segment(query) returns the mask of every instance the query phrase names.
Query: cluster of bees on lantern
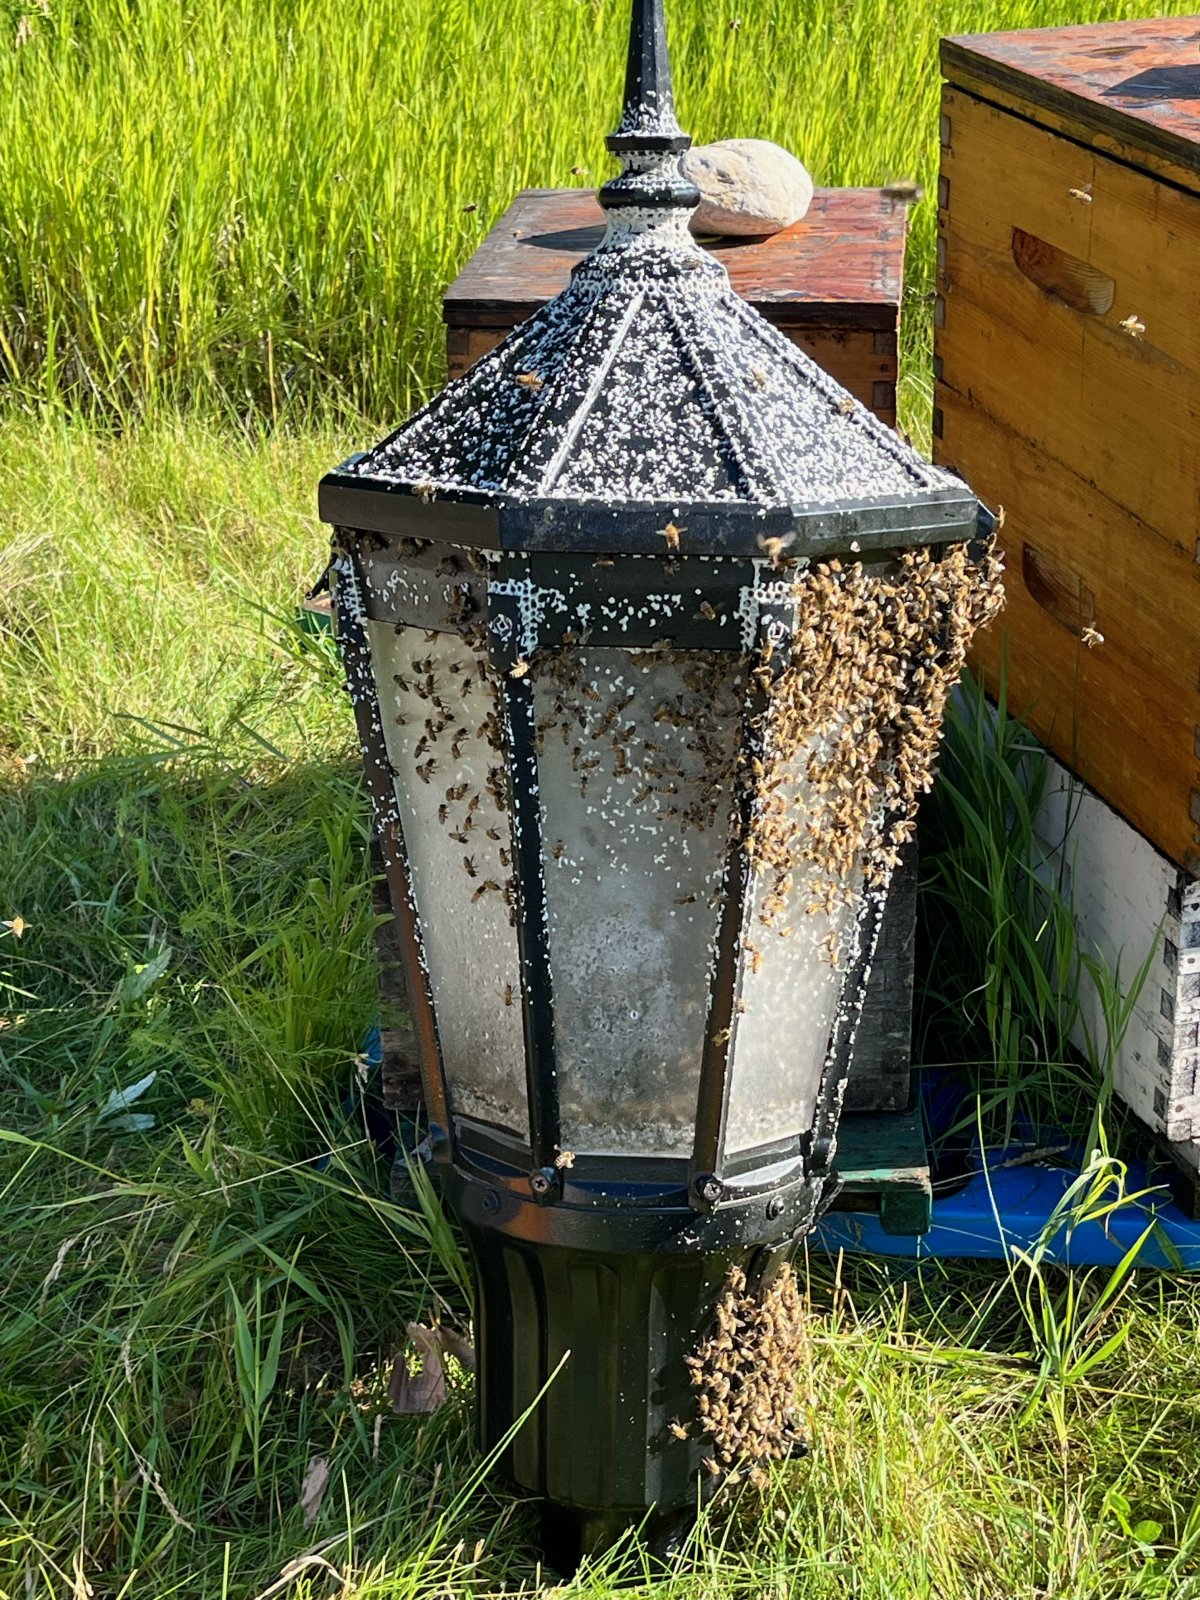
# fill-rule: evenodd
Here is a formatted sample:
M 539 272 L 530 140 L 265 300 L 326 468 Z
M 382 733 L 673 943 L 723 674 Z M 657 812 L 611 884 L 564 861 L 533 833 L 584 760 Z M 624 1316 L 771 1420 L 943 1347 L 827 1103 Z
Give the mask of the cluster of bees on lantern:
M 730 652 L 670 649 L 590 652 L 567 647 L 543 652 L 539 658 L 537 747 L 541 755 L 560 740 L 576 779 L 580 796 L 604 822 L 612 850 L 618 848 L 621 830 L 648 816 L 674 827 L 680 834 L 703 833 L 724 822 L 732 797 L 737 768 L 744 668 Z M 696 879 L 678 881 L 680 905 L 696 901 Z M 560 840 L 553 847 L 561 859 Z M 655 859 L 666 866 L 665 853 Z
M 915 824 L 916 803 L 931 781 L 946 697 L 958 679 L 973 631 L 993 616 L 1001 603 L 1000 563 L 991 547 L 981 553 L 959 543 L 936 552 L 923 547 L 901 553 L 887 569 L 829 560 L 813 564 L 797 576 L 793 589 L 797 620 L 788 669 L 771 677 L 767 646 L 753 672 L 767 702 L 760 719 L 764 758 L 750 756 L 740 778 L 751 798 L 745 845 L 751 863 L 770 884 L 762 900 L 760 922 L 786 936 L 791 929 L 779 926 L 801 864 L 810 864 L 805 911 L 832 916 L 865 886 L 885 885 Z M 842 955 L 836 928 L 827 935 L 826 954 L 835 965 Z M 797 806 L 789 779 L 804 773 L 805 803 Z M 751 947 L 748 958 L 753 963 L 761 954 Z
M 960 673 L 971 635 L 1000 605 L 999 563 L 993 551 L 957 545 L 907 551 L 880 565 L 825 560 L 804 565 L 771 551 L 764 565 L 786 574 L 796 622 L 782 671 L 769 644 L 746 655 L 729 650 L 675 649 L 668 639 L 651 649 L 589 649 L 577 633 L 519 663 L 535 685 L 537 751 L 560 739 L 586 807 L 616 829 L 642 815 L 686 834 L 725 827 L 730 844 L 740 839 L 764 887 L 758 898 L 759 923 L 787 938 L 802 884 L 802 910 L 835 918 L 864 888 L 885 884 L 913 824 L 916 801 L 929 786 L 946 696 Z M 406 708 L 396 713 L 418 782 L 437 790 L 437 820 L 461 849 L 462 875 L 472 903 L 494 893 L 517 915 L 506 792 L 508 762 L 497 671 L 488 662 L 486 625 L 466 583 L 441 585 L 447 622 L 469 647 L 453 659 L 431 648 L 440 633 L 397 624 L 397 633 L 416 641 L 394 683 Z M 491 754 L 481 782 L 462 781 L 463 754 L 481 742 Z M 547 857 L 570 868 L 570 849 L 548 817 Z M 440 580 L 460 571 L 456 554 L 442 554 L 435 571 Z M 762 949 L 748 939 L 742 952 L 751 971 L 762 965 Z M 836 925 L 826 937 L 827 956 L 836 966 L 842 954 Z M 747 688 L 757 690 L 758 708 L 742 736 Z M 684 877 L 679 884 L 681 906 L 697 900 L 696 883 Z M 642 684 L 657 673 L 664 689 L 651 705 Z M 421 555 L 425 541 L 400 540 L 400 556 Z M 486 571 L 488 557 L 464 552 L 472 571 Z M 703 894 L 714 905 L 721 889 L 712 883 Z
M 745 1477 L 758 1489 L 768 1487 L 763 1462 L 786 1459 L 800 1441 L 795 1404 L 795 1384 L 806 1350 L 803 1306 L 791 1265 L 783 1266 L 760 1293 L 748 1292 L 744 1271 L 732 1267 L 714 1311 L 714 1326 L 693 1354 L 685 1358 L 695 1396 L 697 1416 L 689 1423 L 675 1419 L 667 1425 L 674 1438 L 687 1439 L 698 1430 L 712 1444 L 712 1454 L 702 1458 L 708 1474 L 732 1486 Z

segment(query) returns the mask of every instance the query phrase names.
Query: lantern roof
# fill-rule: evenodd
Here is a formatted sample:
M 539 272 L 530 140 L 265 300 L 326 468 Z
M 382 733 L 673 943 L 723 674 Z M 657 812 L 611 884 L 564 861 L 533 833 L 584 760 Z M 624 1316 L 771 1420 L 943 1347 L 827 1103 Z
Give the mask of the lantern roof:
M 973 536 L 980 507 L 960 479 L 928 463 L 732 290 L 725 267 L 692 239 L 687 222 L 700 197 L 678 160 L 691 142 L 676 120 L 661 0 L 634 0 L 624 100 L 619 126 L 606 142 L 624 169 L 599 190 L 608 228 L 600 245 L 575 267 L 568 286 L 371 452 L 345 463 L 322 482 L 321 513 L 326 522 L 497 548 L 609 550 L 663 554 L 668 544 L 687 553 L 753 554 L 777 538 L 791 555 L 941 542 Z

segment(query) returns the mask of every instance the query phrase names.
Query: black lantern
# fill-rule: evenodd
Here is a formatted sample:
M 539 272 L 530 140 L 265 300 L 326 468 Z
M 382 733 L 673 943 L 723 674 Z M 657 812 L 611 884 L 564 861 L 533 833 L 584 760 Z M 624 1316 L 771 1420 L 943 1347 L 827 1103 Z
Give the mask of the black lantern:
M 374 451 L 346 462 L 321 483 L 321 518 L 334 525 L 335 615 L 406 964 L 436 1179 L 468 1238 L 476 1271 L 481 1443 L 490 1450 L 546 1390 L 500 1458 L 507 1476 L 549 1502 L 547 1545 L 565 1565 L 654 1509 L 660 1531 L 693 1513 L 705 1485 L 784 1453 L 794 1437 L 785 1369 L 792 1310 L 784 1265 L 827 1198 L 840 1097 L 891 867 L 930 769 L 943 697 L 993 593 L 989 516 L 960 482 L 924 461 L 731 292 L 725 270 L 687 232 L 698 194 L 683 175 L 659 0 L 634 0 L 624 116 L 608 143 L 624 170 L 601 190 L 608 234 L 559 295 Z

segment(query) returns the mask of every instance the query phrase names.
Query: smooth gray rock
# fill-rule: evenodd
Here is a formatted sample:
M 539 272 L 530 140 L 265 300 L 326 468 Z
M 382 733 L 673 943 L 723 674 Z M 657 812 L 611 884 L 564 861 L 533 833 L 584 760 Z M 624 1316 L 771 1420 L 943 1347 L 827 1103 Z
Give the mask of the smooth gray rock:
M 768 141 L 753 139 L 731 139 L 689 149 L 682 158 L 684 172 L 698 187 L 703 199 L 691 222 L 692 231 L 699 234 L 756 235 L 775 233 L 806 215 L 813 196 L 813 181 L 802 163 L 787 150 Z

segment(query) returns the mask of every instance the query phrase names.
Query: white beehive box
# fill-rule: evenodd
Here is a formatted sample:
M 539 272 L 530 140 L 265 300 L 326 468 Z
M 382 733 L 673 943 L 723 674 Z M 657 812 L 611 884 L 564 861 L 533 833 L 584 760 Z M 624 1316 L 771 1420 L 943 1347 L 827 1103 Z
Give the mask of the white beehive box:
M 1200 1168 L 1200 1095 L 1196 1079 L 1200 1068 L 1200 884 L 1160 853 L 1122 817 L 1049 755 L 1049 781 L 1036 826 L 1047 863 L 1062 870 L 1064 891 L 1073 906 L 1081 948 L 1099 956 L 1127 990 L 1148 960 L 1146 974 L 1113 1062 L 1114 1090 L 1140 1119 L 1169 1142 L 1176 1161 L 1194 1171 Z M 1096 985 L 1084 982 L 1081 994 L 1082 1015 L 1073 1041 L 1083 1049 L 1089 1037 L 1104 1044 L 1108 1030 Z

